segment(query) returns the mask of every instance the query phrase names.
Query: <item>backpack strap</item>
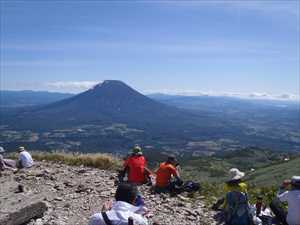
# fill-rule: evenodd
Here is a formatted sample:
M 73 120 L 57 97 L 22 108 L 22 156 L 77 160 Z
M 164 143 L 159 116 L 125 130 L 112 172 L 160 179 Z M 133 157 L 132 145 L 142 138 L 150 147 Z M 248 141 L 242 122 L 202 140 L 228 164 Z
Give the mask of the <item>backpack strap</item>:
M 128 225 L 134 225 L 134 221 L 132 217 L 129 217 L 128 220 Z
M 106 224 L 107 225 L 112 225 L 112 223 L 109 219 L 106 213 L 107 212 L 102 212 L 101 214 Z

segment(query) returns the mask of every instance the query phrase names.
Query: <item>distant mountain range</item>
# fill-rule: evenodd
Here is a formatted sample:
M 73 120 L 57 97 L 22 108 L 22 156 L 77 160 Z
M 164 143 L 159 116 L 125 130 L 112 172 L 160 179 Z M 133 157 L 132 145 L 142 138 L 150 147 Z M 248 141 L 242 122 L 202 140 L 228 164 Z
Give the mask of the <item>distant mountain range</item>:
M 287 150 L 296 151 L 300 150 L 300 117 L 298 105 L 294 103 L 246 100 L 236 98 L 201 96 L 195 97 L 156 95 L 144 96 L 121 81 L 107 80 L 84 92 L 76 95 L 45 93 L 19 93 L 14 95 L 32 96 L 30 100 L 14 98 L 9 95 L 2 95 L 0 107 L 1 112 L 0 125 L 0 145 L 13 147 L 18 144 L 26 144 L 39 149 L 51 149 L 51 148 L 88 151 L 95 151 L 99 149 L 114 149 L 121 150 L 134 144 L 139 143 L 151 149 L 158 149 L 166 151 L 191 153 L 195 155 L 200 154 L 212 154 L 216 152 L 234 150 L 250 146 L 256 146 L 278 150 Z M 41 101 L 42 97 L 47 100 Z
M 33 91 L 29 90 L 21 91 L 10 91 L 0 90 L 0 107 L 18 107 L 31 106 L 47 104 L 67 98 L 68 98 L 74 95 L 73 94 L 65 93 L 48 92 L 44 91 Z
M 207 95 L 197 96 L 168 95 L 164 94 L 156 93 L 148 95 L 148 97 L 163 103 L 181 108 L 195 110 L 206 110 L 211 111 L 221 110 L 224 108 L 239 108 L 245 110 L 251 108 L 280 108 L 284 109 L 287 108 L 291 108 L 300 110 L 300 103 L 297 101 L 282 100 L 260 99 L 251 99 L 243 98 L 228 96 L 211 96 Z
M 300 102 L 287 100 L 257 99 L 241 98 L 229 96 L 208 96 L 210 95 L 193 96 L 173 95 L 156 93 L 146 95 L 147 97 L 165 104 L 172 105 L 180 108 L 191 109 L 207 108 L 211 109 L 217 107 L 224 106 L 228 107 L 233 105 L 232 104 L 264 106 L 271 106 L 284 108 L 285 107 L 299 107 Z M 40 91 L 25 90 L 21 91 L 0 90 L 0 107 L 22 107 L 31 106 L 44 105 L 65 99 L 75 96 L 75 94 L 67 93 Z

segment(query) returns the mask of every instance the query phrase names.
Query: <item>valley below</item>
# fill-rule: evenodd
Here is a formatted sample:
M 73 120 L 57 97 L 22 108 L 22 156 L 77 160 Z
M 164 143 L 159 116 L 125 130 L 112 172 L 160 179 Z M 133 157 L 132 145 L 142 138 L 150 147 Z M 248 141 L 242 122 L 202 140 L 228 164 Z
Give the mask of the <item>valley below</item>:
M 266 100 L 252 100 L 229 97 L 199 96 L 174 96 L 157 94 L 146 96 L 133 89 L 121 81 L 107 80 L 82 93 L 75 95 L 41 92 L 6 92 L 1 94 L 0 109 L 0 144 L 8 153 L 13 152 L 20 146 L 25 146 L 29 151 L 79 153 L 109 153 L 116 157 L 121 158 L 127 155 L 135 144 L 140 145 L 149 163 L 150 167 L 154 168 L 169 155 L 175 155 L 181 163 L 185 177 L 210 182 L 223 182 L 229 169 L 235 167 L 245 171 L 252 177 L 262 177 L 254 172 L 258 169 L 271 167 L 285 162 L 298 156 L 300 152 L 300 122 L 299 103 L 295 102 Z M 277 182 L 285 176 L 297 171 L 292 170 L 278 177 Z M 264 185 L 263 178 L 258 178 L 256 182 Z

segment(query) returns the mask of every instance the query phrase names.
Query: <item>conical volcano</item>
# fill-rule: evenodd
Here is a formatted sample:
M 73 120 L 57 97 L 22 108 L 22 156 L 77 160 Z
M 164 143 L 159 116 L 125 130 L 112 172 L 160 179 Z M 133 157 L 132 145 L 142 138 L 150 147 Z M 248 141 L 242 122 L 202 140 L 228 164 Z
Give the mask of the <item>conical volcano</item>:
M 159 124 L 163 124 L 167 122 L 172 123 L 177 120 L 181 113 L 179 109 L 159 103 L 143 95 L 122 82 L 114 80 L 107 80 L 84 92 L 67 99 L 50 104 L 43 107 L 28 111 L 23 113 L 18 116 L 19 121 L 18 125 L 28 128 L 31 126 L 38 127 L 42 129 L 50 127 L 54 128 L 63 126 L 76 125 L 86 123 L 124 123 L 133 126 L 143 127 L 148 126 L 152 127 Z

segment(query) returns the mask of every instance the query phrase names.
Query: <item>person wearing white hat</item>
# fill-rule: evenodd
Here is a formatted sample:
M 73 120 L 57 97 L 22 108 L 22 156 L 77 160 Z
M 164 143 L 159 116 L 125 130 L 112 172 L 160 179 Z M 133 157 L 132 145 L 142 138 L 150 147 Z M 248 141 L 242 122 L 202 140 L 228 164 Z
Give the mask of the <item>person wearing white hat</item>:
M 22 146 L 20 146 L 19 149 L 19 158 L 17 164 L 18 168 L 29 168 L 33 166 L 33 161 L 32 157 L 28 151 Z
M 242 180 L 244 178 L 245 174 L 245 173 L 240 171 L 239 169 L 235 168 L 231 168 L 229 171 L 229 180 L 225 183 L 224 190 L 226 192 L 235 191 L 239 191 L 245 193 L 247 193 L 247 187 L 246 183 Z
M 250 213 L 247 190 L 247 184 L 243 180 L 245 173 L 236 168 L 231 168 L 229 171 L 229 180 L 225 183 L 224 190 L 226 194 L 224 200 L 223 207 L 225 218 L 225 222 L 230 225 L 235 224 L 248 225 L 253 224 L 253 219 Z M 219 204 L 221 204 L 221 199 Z
M 273 200 L 270 206 L 272 210 L 276 216 L 283 224 L 288 225 L 300 225 L 300 176 L 293 176 L 291 180 L 285 180 L 280 187 L 279 191 L 277 195 L 277 199 Z M 285 212 L 282 208 L 281 209 L 279 202 L 277 201 L 283 202 L 287 202 L 288 203 L 288 207 L 287 216 Z M 290 187 L 289 191 L 288 187 Z
M 228 173 L 229 177 L 229 178 L 225 183 L 224 188 L 223 188 L 225 193 L 232 192 L 230 191 L 235 191 L 245 193 L 247 193 L 247 184 L 241 180 L 245 176 L 245 174 L 246 173 L 242 172 L 236 168 L 231 168 Z M 222 208 L 226 208 L 226 198 L 222 197 L 224 198 L 217 199 L 219 200 L 212 206 L 213 211 L 219 209 L 220 206 L 222 206 Z

